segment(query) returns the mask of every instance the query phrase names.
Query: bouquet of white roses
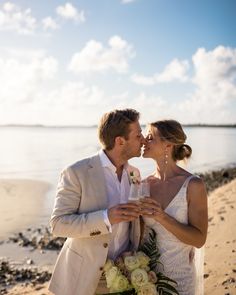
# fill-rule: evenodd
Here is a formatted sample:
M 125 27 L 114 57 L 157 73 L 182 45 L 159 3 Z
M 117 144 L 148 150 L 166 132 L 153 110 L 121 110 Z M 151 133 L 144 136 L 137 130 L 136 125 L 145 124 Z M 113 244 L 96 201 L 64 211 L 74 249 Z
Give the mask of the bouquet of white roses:
M 149 235 L 149 240 L 143 244 L 139 251 L 135 252 L 126 252 L 124 253 L 114 261 L 108 259 L 104 267 L 104 271 L 107 285 L 110 293 L 119 294 L 137 294 L 139 295 L 178 294 L 178 292 L 175 288 L 176 282 L 165 276 L 156 270 L 156 265 L 161 262 L 158 261 L 160 255 L 156 246 L 156 242 L 155 238 L 156 234 L 153 229 Z

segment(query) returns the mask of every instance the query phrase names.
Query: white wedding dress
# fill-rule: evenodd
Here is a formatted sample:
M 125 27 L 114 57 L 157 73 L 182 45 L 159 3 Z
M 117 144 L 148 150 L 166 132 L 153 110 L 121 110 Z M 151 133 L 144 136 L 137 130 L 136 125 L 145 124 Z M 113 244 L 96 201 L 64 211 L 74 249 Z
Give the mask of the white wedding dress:
M 167 276 L 175 280 L 178 284 L 177 289 L 181 295 L 199 295 L 203 294 L 203 279 L 199 280 L 196 271 L 196 260 L 190 258 L 190 253 L 195 253 L 195 248 L 182 242 L 166 229 L 159 223 L 150 218 L 144 218 L 144 221 L 147 226 L 154 229 L 157 234 L 157 244 L 161 255 L 160 257 L 160 261 L 163 265 L 159 265 L 158 270 L 162 272 Z M 165 210 L 166 213 L 174 218 L 181 223 L 188 224 L 188 207 L 186 193 L 188 184 L 191 178 L 196 176 L 191 175 L 186 180 L 179 191 L 169 204 Z M 203 258 L 197 254 L 199 258 L 197 262 L 200 273 L 199 278 L 203 277 L 202 267 L 200 271 L 200 266 L 203 265 Z M 202 254 L 201 250 L 198 254 Z

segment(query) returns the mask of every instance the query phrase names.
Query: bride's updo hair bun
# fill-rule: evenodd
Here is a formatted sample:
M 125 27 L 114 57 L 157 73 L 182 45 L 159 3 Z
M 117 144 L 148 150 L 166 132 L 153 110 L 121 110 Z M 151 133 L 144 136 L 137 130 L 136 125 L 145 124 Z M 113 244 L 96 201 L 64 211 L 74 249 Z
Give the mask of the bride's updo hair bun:
M 159 132 L 161 139 L 165 141 L 169 141 L 170 143 L 174 144 L 172 152 L 172 157 L 174 161 L 179 161 L 190 157 L 192 153 L 192 149 L 189 145 L 185 144 L 185 142 L 187 138 L 186 134 L 185 134 L 181 125 L 178 121 L 172 120 L 161 120 L 150 124 L 152 128 L 153 127 L 157 128 Z
M 175 161 L 179 161 L 190 157 L 192 153 L 192 149 L 189 145 L 185 144 L 180 144 L 182 145 L 175 145 L 173 149 L 172 156 Z

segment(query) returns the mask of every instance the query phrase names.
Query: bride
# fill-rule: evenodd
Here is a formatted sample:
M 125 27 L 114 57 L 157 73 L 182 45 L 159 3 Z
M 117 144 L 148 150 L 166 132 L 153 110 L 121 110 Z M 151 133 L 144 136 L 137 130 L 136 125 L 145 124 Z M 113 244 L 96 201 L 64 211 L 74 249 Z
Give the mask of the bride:
M 148 158 L 152 158 L 156 163 L 156 172 L 147 178 L 150 184 L 151 198 L 145 198 L 142 204 L 142 213 L 145 224 L 156 231 L 157 235 L 157 241 L 161 256 L 160 270 L 169 277 L 175 280 L 178 284 L 177 289 L 181 295 L 191 295 L 203 293 L 199 291 L 200 283 L 197 282 L 197 278 L 195 264 L 194 254 L 197 248 L 201 248 L 206 241 L 208 221 L 207 204 L 207 197 L 204 184 L 201 179 L 178 166 L 177 161 L 190 157 L 192 152 L 191 147 L 185 144 L 186 136 L 181 126 L 177 121 L 171 120 L 164 120 L 149 124 L 143 157 Z

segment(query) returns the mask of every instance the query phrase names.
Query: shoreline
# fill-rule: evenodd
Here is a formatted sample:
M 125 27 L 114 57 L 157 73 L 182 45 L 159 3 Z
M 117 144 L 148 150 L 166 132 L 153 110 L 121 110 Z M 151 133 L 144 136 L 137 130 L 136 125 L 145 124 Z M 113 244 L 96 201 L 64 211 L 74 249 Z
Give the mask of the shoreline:
M 229 291 L 236 291 L 236 265 L 235 261 L 236 241 L 236 234 L 231 232 L 235 229 L 236 223 L 233 216 L 236 205 L 236 167 L 231 167 L 198 175 L 205 181 L 208 192 L 209 208 L 209 221 L 208 236 L 205 248 L 205 273 L 204 277 L 205 289 L 205 295 L 216 294 L 233 294 Z M 47 284 L 58 254 L 65 239 L 57 238 L 53 238 L 45 225 L 39 225 L 38 227 L 36 222 L 31 230 L 29 223 L 24 228 L 24 223 L 22 223 L 23 232 L 15 231 L 14 235 L 9 234 L 0 244 L 0 251 L 1 255 L 0 260 L 0 277 L 6 274 L 6 278 L 0 280 L 0 294 L 15 294 L 19 295 L 27 294 L 31 295 L 50 294 L 47 290 Z M 50 188 L 49 184 L 41 181 L 25 180 L 0 180 L 0 192 L 5 192 L 5 199 L 8 193 L 12 200 L 16 200 L 17 188 L 19 189 L 21 205 L 24 207 L 27 200 L 31 197 L 33 201 L 38 200 L 34 206 L 35 213 L 40 210 L 39 206 Z M 17 271 L 21 273 L 21 279 L 17 278 L 13 271 Z M 217 256 L 222 260 L 219 271 Z M 32 198 L 32 192 L 34 196 L 37 190 L 37 197 Z M 35 277 L 42 277 L 38 282 Z M 32 224 L 33 217 L 31 216 L 30 223 Z

